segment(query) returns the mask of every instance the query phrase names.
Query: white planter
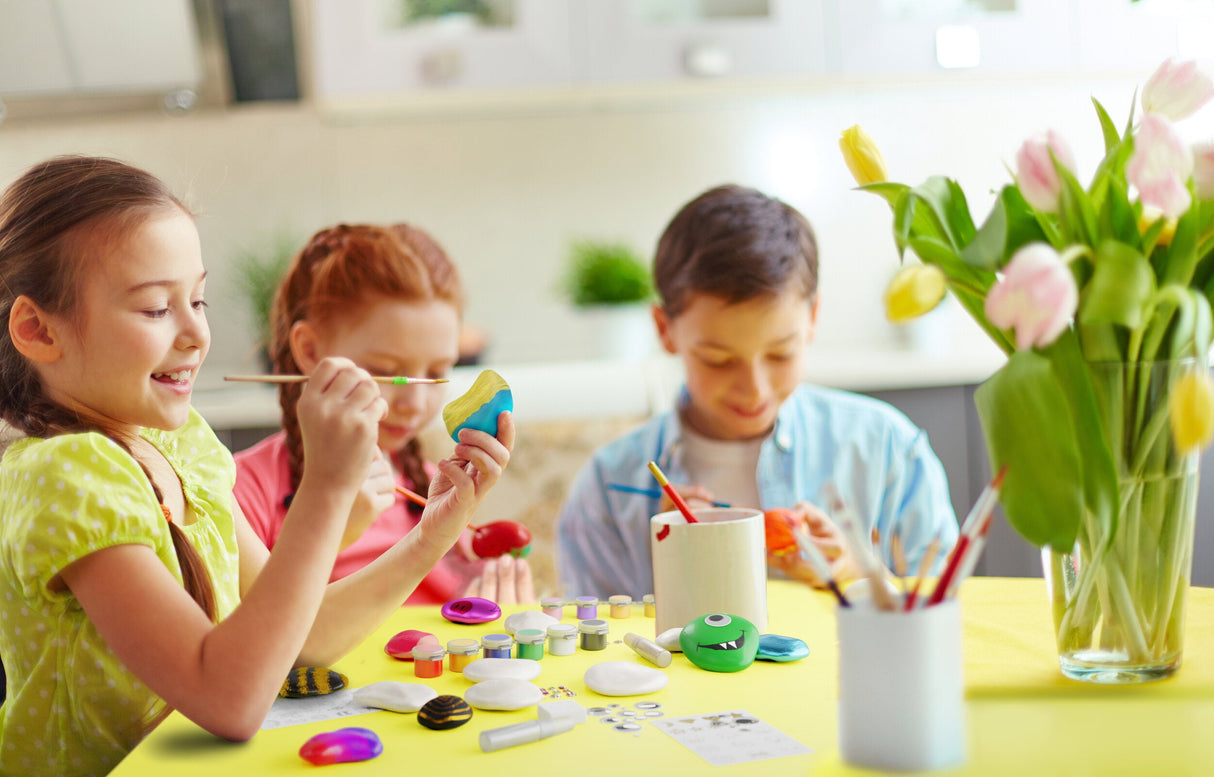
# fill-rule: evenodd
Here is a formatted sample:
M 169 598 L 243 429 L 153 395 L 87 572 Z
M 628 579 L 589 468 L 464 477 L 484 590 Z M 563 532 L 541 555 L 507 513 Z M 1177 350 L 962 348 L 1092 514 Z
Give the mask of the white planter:
M 615 361 L 641 361 L 653 355 L 657 348 L 657 339 L 649 303 L 626 303 L 611 305 L 598 305 L 576 308 L 576 314 L 582 322 L 588 344 L 587 358 Z

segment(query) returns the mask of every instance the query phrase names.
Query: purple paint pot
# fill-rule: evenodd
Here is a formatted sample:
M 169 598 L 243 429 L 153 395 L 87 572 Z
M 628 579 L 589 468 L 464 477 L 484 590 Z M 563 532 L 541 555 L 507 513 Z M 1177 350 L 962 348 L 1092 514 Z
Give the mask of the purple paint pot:
M 502 612 L 498 604 L 490 600 L 477 597 L 467 597 L 446 602 L 441 609 L 441 615 L 450 622 L 469 624 L 477 624 L 489 622 L 498 619 Z

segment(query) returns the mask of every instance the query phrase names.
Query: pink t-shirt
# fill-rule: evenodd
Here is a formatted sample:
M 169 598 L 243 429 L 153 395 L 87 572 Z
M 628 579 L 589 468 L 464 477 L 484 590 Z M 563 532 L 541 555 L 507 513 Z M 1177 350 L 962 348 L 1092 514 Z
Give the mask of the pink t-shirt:
M 289 464 L 284 432 L 279 432 L 236 454 L 236 471 L 235 496 L 250 525 L 268 548 L 272 549 L 281 530 L 287 510 L 286 499 L 291 492 Z M 420 509 L 402 497 L 391 507 L 381 513 L 362 536 L 338 553 L 330 580 L 336 580 L 351 574 L 377 558 L 419 523 Z M 468 546 L 469 537 L 466 531 L 465 536 L 441 559 L 407 599 L 406 604 L 441 604 L 458 597 L 483 563 L 472 559 Z M 398 476 L 398 484 L 411 489 L 414 484 L 402 476 Z

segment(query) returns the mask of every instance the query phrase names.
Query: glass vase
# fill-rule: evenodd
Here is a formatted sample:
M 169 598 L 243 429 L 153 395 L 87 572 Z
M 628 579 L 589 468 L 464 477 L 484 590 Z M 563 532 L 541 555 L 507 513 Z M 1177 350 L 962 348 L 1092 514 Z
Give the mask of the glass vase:
M 1191 574 L 1198 479 L 1198 452 L 1180 453 L 1174 444 L 1169 424 L 1168 399 L 1171 387 L 1182 374 L 1206 367 L 1195 359 L 1160 362 L 1089 363 L 1099 408 L 1108 425 L 1109 440 L 1118 472 L 1119 498 L 1115 514 L 1097 515 L 1086 509 L 1080 520 L 1076 543 L 1070 553 L 1043 548 L 1044 576 L 1051 599 L 1061 672 L 1069 678 L 1098 683 L 1132 683 L 1166 678 L 1177 671 L 1181 662 L 1185 605 Z

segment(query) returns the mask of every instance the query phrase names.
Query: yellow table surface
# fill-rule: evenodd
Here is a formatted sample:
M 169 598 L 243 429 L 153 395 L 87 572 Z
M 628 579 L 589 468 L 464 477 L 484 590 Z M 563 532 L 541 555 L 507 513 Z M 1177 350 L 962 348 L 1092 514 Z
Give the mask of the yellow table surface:
M 794 663 L 757 662 L 742 672 L 725 674 L 702 671 L 676 653 L 665 690 L 640 697 L 604 697 L 586 689 L 581 676 L 591 664 L 611 660 L 646 662 L 619 641 L 627 630 L 653 637 L 654 622 L 635 604 L 630 619 L 611 619 L 606 604 L 599 611 L 611 628 L 607 650 L 545 657 L 537 686 L 567 686 L 585 708 L 656 700 L 669 718 L 743 709 L 813 749 L 809 754 L 714 768 L 659 729 L 643 723 L 640 734 L 620 733 L 592 718 L 572 731 L 533 743 L 491 753 L 479 751 L 480 731 L 536 718 L 536 708 L 510 712 L 476 710 L 469 724 L 450 731 L 433 731 L 418 725 L 415 714 L 376 713 L 259 732 L 250 742 L 235 744 L 215 738 L 175 712 L 116 768 L 117 777 L 175 775 L 302 775 L 315 768 L 298 756 L 299 747 L 313 734 L 349 726 L 369 727 L 381 737 L 385 752 L 373 761 L 324 767 L 336 774 L 409 776 L 423 774 L 568 774 L 574 777 L 593 775 L 683 774 L 697 770 L 750 775 L 867 774 L 842 762 L 836 745 L 837 653 L 833 599 L 793 583 L 773 581 L 769 587 L 769 633 L 800 637 L 810 645 L 810 657 Z M 1180 672 L 1172 679 L 1132 686 L 1104 687 L 1067 680 L 1058 670 L 1047 599 L 1041 579 L 972 578 L 962 588 L 969 756 L 965 766 L 940 773 L 1025 776 L 1080 775 L 1214 774 L 1214 589 L 1191 590 L 1184 658 Z M 392 635 L 409 628 L 431 632 L 443 640 L 502 632 L 502 621 L 473 626 L 448 623 L 435 607 L 404 607 L 337 666 L 356 688 L 382 679 L 431 684 L 440 694 L 462 694 L 470 685 L 458 672 L 425 681 L 414 677 L 411 663 L 392 660 L 382 649 Z M 565 620 L 572 623 L 574 607 L 567 606 Z

